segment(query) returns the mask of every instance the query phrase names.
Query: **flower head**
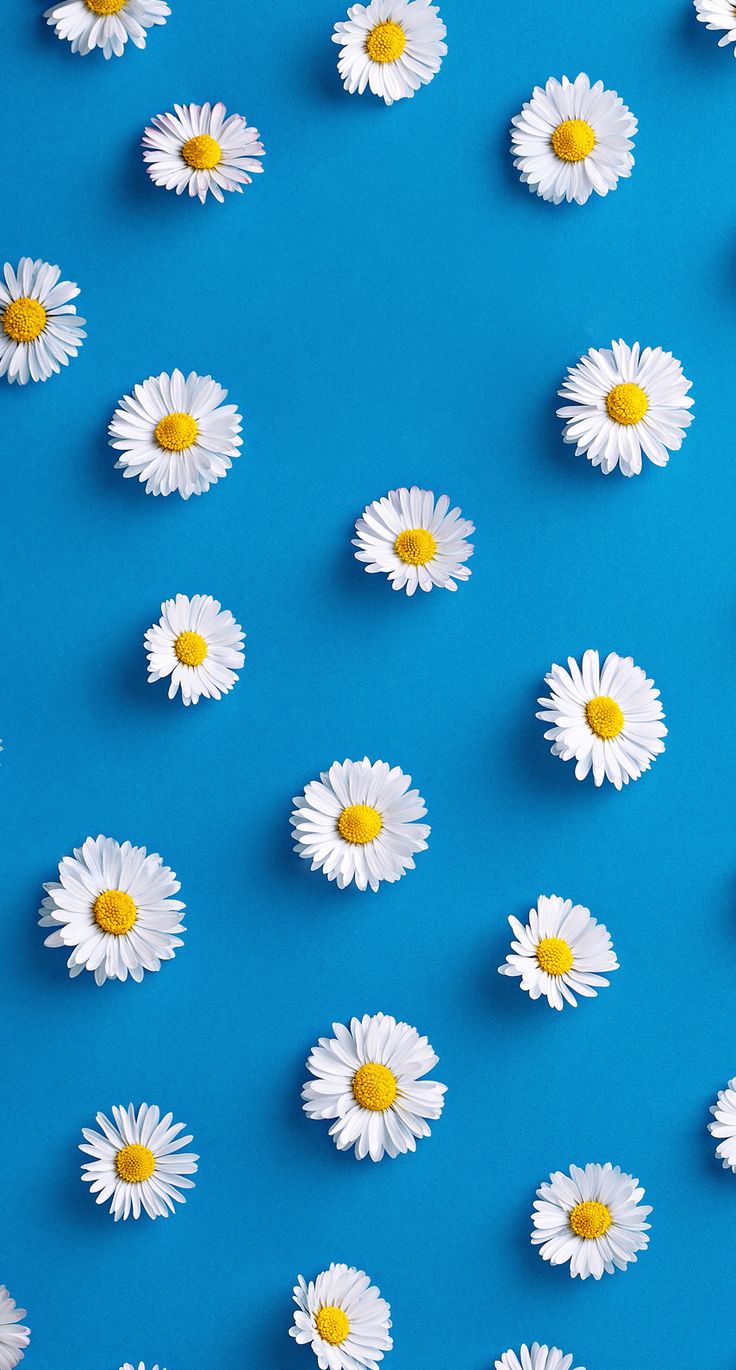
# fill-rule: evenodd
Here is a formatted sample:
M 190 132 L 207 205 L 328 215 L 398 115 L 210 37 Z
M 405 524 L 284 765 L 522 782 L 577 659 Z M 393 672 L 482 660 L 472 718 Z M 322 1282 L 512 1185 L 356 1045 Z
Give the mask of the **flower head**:
M 138 1219 L 143 1211 L 151 1218 L 166 1217 L 186 1201 L 181 1191 L 193 1188 L 195 1183 L 188 1177 L 197 1171 L 198 1156 L 180 1150 L 193 1140 L 191 1136 L 180 1136 L 185 1124 L 174 1124 L 171 1112 L 162 1118 L 158 1107 L 143 1103 L 137 1111 L 131 1103 L 128 1108 L 112 1107 L 113 1122 L 102 1113 L 95 1115 L 100 1131 L 82 1129 L 85 1142 L 79 1149 L 94 1159 L 82 1165 L 82 1178 L 100 1205 L 110 1200 L 110 1211 L 116 1221 L 130 1217 Z
M 511 145 L 515 166 L 531 192 L 557 204 L 563 201 L 585 203 L 593 192 L 603 197 L 616 186 L 620 178 L 630 176 L 634 161 L 631 151 L 638 123 L 616 92 L 605 89 L 601 81 L 592 86 L 587 75 L 580 73 L 572 83 L 564 75 L 561 82 L 551 77 L 544 88 L 535 87 L 531 99 L 512 120 Z
M 220 603 L 208 595 L 196 595 L 191 598 L 181 594 L 163 603 L 161 617 L 145 634 L 149 683 L 170 677 L 168 696 L 173 699 L 180 689 L 184 705 L 196 704 L 200 697 L 219 699 L 230 690 L 238 679 L 237 670 L 244 666 L 243 642 L 245 634 L 229 610 L 222 610 Z
M 83 328 L 85 320 L 77 315 L 75 306 L 71 302 L 80 292 L 74 282 L 60 281 L 60 267 L 24 256 L 15 270 L 8 262 L 4 267 L 4 282 L 0 282 L 0 376 L 6 376 L 9 382 L 45 381 L 77 354 L 86 335 Z
M 30 1338 L 30 1329 L 21 1323 L 26 1316 L 26 1310 L 17 1306 L 5 1285 L 0 1285 L 0 1370 L 13 1370 L 24 1358 L 24 1349 L 28 1346 Z
M 148 29 L 156 25 L 163 25 L 172 12 L 165 0 L 58 0 L 43 15 L 54 29 L 58 38 L 70 42 L 72 52 L 86 55 L 97 48 L 102 49 L 105 59 L 122 55 L 129 40 L 139 49 L 145 48 Z
M 380 1295 L 366 1274 L 353 1267 L 333 1263 L 308 1284 L 301 1275 L 292 1293 L 296 1309 L 290 1334 L 300 1344 L 311 1345 L 318 1362 L 319 1370 L 376 1370 L 386 1351 L 392 1349 L 390 1306 Z
M 178 369 L 171 374 L 162 373 L 157 377 L 150 377 L 122 399 L 109 426 L 110 444 L 119 454 L 116 464 L 126 477 L 145 482 L 146 493 L 168 495 L 175 491 L 184 499 L 203 493 L 229 470 L 243 442 L 240 436 L 242 420 L 235 406 L 223 404 L 228 392 L 208 376 L 203 377 L 192 371 L 186 378 Z
M 332 40 L 340 46 L 338 70 L 347 92 L 363 94 L 367 88 L 390 105 L 395 101 L 412 97 L 421 86 L 429 83 L 439 70 L 447 48 L 444 42 L 446 28 L 439 16 L 439 9 L 428 0 L 370 0 L 369 4 L 354 4 L 348 10 L 348 19 L 335 24 Z
M 220 202 L 224 202 L 224 192 L 242 192 L 243 186 L 251 183 L 252 175 L 263 172 L 261 159 L 265 154 L 257 129 L 249 126 L 239 113 L 228 116 L 224 104 L 205 105 L 175 105 L 174 111 L 155 116 L 143 135 L 144 160 L 152 182 L 180 195 L 186 190 L 190 197 L 197 196 L 203 204 L 209 192 Z
M 472 572 L 464 563 L 473 555 L 474 547 L 466 539 L 475 532 L 473 523 L 462 519 L 460 508 L 449 509 L 450 501 L 446 494 L 437 499 L 432 492 L 413 487 L 409 489 L 403 487 L 368 505 L 356 523 L 355 558 L 365 564 L 367 573 L 385 573 L 395 590 L 405 590 L 411 597 L 418 587 L 427 592 L 435 586 L 455 591 L 459 582 L 468 580 Z
M 557 1170 L 538 1190 L 533 1213 L 532 1245 L 539 1246 L 542 1258 L 554 1265 L 569 1264 L 571 1277 L 600 1279 L 603 1273 L 613 1273 L 636 1261 L 638 1252 L 646 1249 L 649 1241 L 647 1220 L 652 1208 L 639 1204 L 644 1192 L 637 1179 L 607 1164 L 587 1164 L 584 1169 L 571 1165 L 568 1175 Z
M 551 1007 L 561 1011 L 565 1004 L 577 1005 L 576 996 L 595 997 L 599 987 L 608 987 L 609 981 L 600 973 L 619 969 L 607 928 L 594 919 L 587 908 L 554 895 L 548 897 L 541 895 L 531 911 L 526 926 L 512 916 L 508 918 L 514 935 L 511 952 L 499 970 L 501 974 L 521 978 L 521 988 L 533 999 L 546 998 Z

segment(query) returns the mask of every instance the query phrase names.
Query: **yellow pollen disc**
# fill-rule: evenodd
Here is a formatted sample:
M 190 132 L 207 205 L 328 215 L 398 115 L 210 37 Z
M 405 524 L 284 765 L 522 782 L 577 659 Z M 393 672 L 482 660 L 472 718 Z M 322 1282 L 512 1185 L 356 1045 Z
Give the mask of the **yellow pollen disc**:
M 17 343 L 29 343 L 38 338 L 44 329 L 47 317 L 46 310 L 38 300 L 23 296 L 10 302 L 3 311 L 2 324 L 4 333 Z
M 397 1081 L 392 1071 L 384 1065 L 371 1062 L 361 1066 L 353 1077 L 352 1090 L 355 1100 L 362 1108 L 375 1112 L 383 1112 L 391 1106 L 397 1096 Z
M 154 430 L 154 436 L 157 443 L 163 450 L 174 452 L 180 452 L 192 446 L 198 435 L 198 425 L 192 416 L 187 413 L 179 412 L 173 412 L 160 419 Z
M 207 656 L 207 642 L 199 633 L 191 631 L 184 631 L 178 635 L 174 643 L 174 652 L 181 664 L 193 667 L 199 666 Z
M 92 13 L 103 16 L 114 14 L 119 12 L 127 4 L 128 0 L 85 0 L 86 6 Z
M 435 538 L 428 530 L 421 528 L 402 530 L 395 540 L 394 549 L 399 557 L 405 564 L 418 565 L 424 565 L 434 557 L 437 549 L 437 544 Z
M 405 31 L 402 26 L 394 21 L 390 20 L 378 24 L 370 32 L 365 41 L 366 52 L 372 61 L 383 64 L 396 61 L 403 53 L 406 46 L 407 39 Z
M 586 704 L 585 711 L 587 721 L 594 734 L 604 740 L 611 740 L 618 736 L 622 730 L 625 722 L 624 715 L 618 703 L 610 697 L 601 695 L 593 698 Z
M 338 831 L 346 842 L 358 845 L 364 845 L 374 840 L 382 830 L 382 820 L 380 814 L 374 807 L 362 804 L 356 804 L 351 806 L 344 808 L 338 820 Z
M 599 1238 L 605 1234 L 611 1225 L 612 1221 L 612 1216 L 608 1206 L 598 1201 L 585 1201 L 573 1208 L 569 1215 L 569 1224 L 575 1235 L 585 1240 L 593 1240 Z
M 156 1167 L 156 1161 L 153 1152 L 147 1147 L 137 1143 L 124 1146 L 117 1154 L 115 1162 L 118 1175 L 123 1180 L 130 1183 L 140 1183 L 150 1178 Z
M 573 962 L 573 955 L 569 944 L 563 939 L 556 937 L 549 937 L 541 940 L 536 949 L 537 962 L 542 970 L 553 976 L 559 976 L 565 974 L 571 969 Z
M 645 392 L 639 385 L 629 382 L 616 385 L 609 393 L 606 399 L 606 405 L 607 411 L 612 420 L 621 425 L 632 425 L 638 423 L 647 413 L 649 406 L 648 398 Z
M 137 918 L 137 911 L 135 903 L 129 894 L 117 889 L 101 891 L 94 902 L 92 911 L 95 921 L 101 930 L 118 937 L 127 934 L 134 925 Z
M 208 134 L 201 134 L 191 138 L 182 145 L 181 152 L 182 158 L 189 167 L 196 170 L 210 170 L 216 167 L 222 158 L 222 150 L 220 144 Z
M 590 154 L 595 147 L 596 139 L 594 131 L 590 124 L 583 120 L 577 119 L 562 121 L 554 130 L 551 137 L 553 151 L 560 160 L 567 162 L 574 163 L 582 160 Z
M 322 1339 L 330 1345 L 337 1346 L 343 1343 L 349 1334 L 350 1330 L 350 1324 L 348 1318 L 343 1309 L 333 1305 L 321 1307 L 315 1314 L 315 1326 Z

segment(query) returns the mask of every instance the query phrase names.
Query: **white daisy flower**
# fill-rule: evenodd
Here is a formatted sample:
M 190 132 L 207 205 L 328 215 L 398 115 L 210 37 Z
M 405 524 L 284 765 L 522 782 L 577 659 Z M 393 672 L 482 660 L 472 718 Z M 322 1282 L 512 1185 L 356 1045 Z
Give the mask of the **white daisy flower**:
M 576 759 L 575 775 L 578 780 L 584 780 L 591 770 L 597 787 L 607 778 L 618 789 L 650 768 L 651 762 L 665 750 L 663 739 L 667 734 L 659 692 L 630 657 L 622 658 L 610 652 L 601 669 L 598 651 L 589 649 L 584 652 L 581 668 L 573 657 L 568 657 L 568 669 L 555 664 L 545 678 L 551 697 L 537 700 L 543 709 L 535 717 L 553 725 L 543 736 L 552 743 L 551 752 L 565 761 Z
M 163 25 L 172 12 L 164 0 L 61 0 L 43 13 L 58 38 L 69 41 L 72 52 L 86 55 L 96 48 L 101 48 L 106 60 L 113 56 L 121 56 L 129 39 L 139 49 L 145 49 L 148 29 L 156 25 Z
M 708 1125 L 709 1131 L 713 1137 L 722 1139 L 716 1148 L 716 1155 L 722 1162 L 723 1168 L 730 1169 L 736 1174 L 736 1078 L 730 1080 L 726 1089 L 718 1092 L 717 1102 L 709 1109 L 715 1120 Z
M 474 546 L 465 539 L 475 531 L 473 523 L 462 519 L 459 507 L 449 510 L 450 498 L 445 494 L 436 500 L 432 492 L 413 487 L 409 490 L 403 487 L 368 505 L 355 525 L 357 537 L 352 540 L 357 560 L 365 563 L 367 573 L 385 573 L 396 591 L 404 589 L 412 596 L 418 587 L 427 592 L 435 586 L 455 591 L 458 582 L 468 580 L 472 572 L 464 564 L 473 554 Z
M 505 1352 L 500 1359 L 495 1361 L 495 1370 L 571 1370 L 573 1355 L 567 1355 L 557 1348 L 535 1343 L 530 1348 L 524 1343 L 517 1354 L 512 1350 Z M 576 1370 L 586 1370 L 583 1366 Z
M 514 934 L 512 949 L 498 973 L 521 978 L 521 988 L 535 1000 L 545 996 L 551 1007 L 561 1011 L 566 1002 L 577 1007 L 576 994 L 585 997 L 597 997 L 597 987 L 607 987 L 610 983 L 601 973 L 619 969 L 608 930 L 592 917 L 588 909 L 554 895 L 548 897 L 540 895 L 535 908 L 530 910 L 528 923 L 524 925 L 512 915 L 508 920 Z
M 13 1370 L 24 1358 L 23 1350 L 28 1346 L 30 1338 L 30 1329 L 20 1323 L 26 1316 L 26 1310 L 17 1306 L 5 1285 L 0 1285 L 0 1370 Z
M 332 41 L 340 45 L 338 70 L 347 92 L 363 94 L 367 87 L 390 106 L 394 101 L 412 97 L 421 86 L 429 83 L 437 73 L 446 54 L 446 28 L 439 15 L 439 9 L 428 0 L 372 0 L 367 4 L 354 4 L 347 10 L 348 18 L 335 24 Z
M 535 86 L 531 99 L 512 120 L 511 141 L 514 164 L 530 191 L 558 205 L 564 200 L 585 203 L 593 192 L 603 196 L 616 187 L 619 178 L 630 176 L 634 161 L 631 150 L 638 122 L 615 91 L 605 90 L 601 81 L 592 86 L 587 75 L 580 73 L 572 84 L 565 75 L 561 83 L 550 77 L 544 89 Z
M 381 761 L 372 764 L 366 756 L 362 761 L 335 762 L 317 781 L 309 782 L 302 796 L 294 796 L 295 807 L 291 816 L 295 849 L 302 858 L 311 860 L 311 870 L 319 869 L 342 890 L 354 880 L 359 889 L 377 891 L 381 881 L 395 882 L 414 866 L 413 854 L 426 849 L 431 828 L 416 821 L 426 815 L 426 807 L 417 789 L 409 789 L 411 777 Z
M 380 1295 L 366 1274 L 353 1267 L 333 1263 L 308 1284 L 300 1274 L 292 1296 L 297 1307 L 289 1334 L 300 1344 L 310 1344 L 317 1358 L 319 1370 L 376 1370 L 386 1351 L 392 1350 L 390 1306 Z
M 136 1368 L 135 1366 L 128 1362 L 126 1362 L 119 1370 L 136 1370 Z M 146 1370 L 144 1362 L 140 1362 L 137 1368 L 139 1370 Z M 150 1370 L 159 1370 L 159 1365 L 154 1365 Z M 165 1370 L 165 1367 L 161 1367 L 161 1370 Z
M 551 1174 L 549 1183 L 543 1183 L 538 1190 L 532 1217 L 534 1229 L 531 1235 L 532 1244 L 540 1247 L 540 1256 L 554 1265 L 569 1263 L 571 1277 L 600 1279 L 604 1271 L 610 1274 L 637 1260 L 637 1252 L 646 1249 L 649 1242 L 647 1218 L 652 1209 L 639 1203 L 645 1192 L 637 1179 L 608 1163 L 604 1165 L 590 1163 L 583 1169 L 571 1165 L 569 1175 L 559 1171 Z
M 167 697 L 174 698 L 180 689 L 184 705 L 196 704 L 200 697 L 219 699 L 231 690 L 238 677 L 237 670 L 244 666 L 243 645 L 245 634 L 229 610 L 222 610 L 219 602 L 208 595 L 196 595 L 191 598 L 179 593 L 175 598 L 163 602 L 161 619 L 145 633 L 149 683 L 171 676 Z
M 146 484 L 146 493 L 169 495 L 176 490 L 183 499 L 203 493 L 229 470 L 242 445 L 241 431 L 242 419 L 234 405 L 223 405 L 228 393 L 209 376 L 202 377 L 193 371 L 185 378 L 178 369 L 171 374 L 163 373 L 135 386 L 133 395 L 126 395 L 116 409 L 109 427 L 110 445 L 120 453 L 115 466 L 128 478 L 136 477 Z
M 681 363 L 660 347 L 641 349 L 638 341 L 631 347 L 621 340 L 612 342 L 610 349 L 592 349 L 568 373 L 559 394 L 567 403 L 556 412 L 564 420 L 563 441 L 576 444 L 576 455 L 584 455 L 607 476 L 618 466 L 624 476 L 638 475 L 642 469 L 642 451 L 656 466 L 666 466 L 671 451 L 678 451 L 693 417 L 689 412 L 695 401 L 687 394 L 692 384 L 684 375 Z
M 719 39 L 718 46 L 726 46 L 730 44 L 736 44 L 736 8 L 731 0 L 693 0 L 698 20 L 706 25 L 707 30 L 718 32 L 722 32 L 723 36 Z
M 45 940 L 45 946 L 71 948 L 67 965 L 72 979 L 85 970 L 93 972 L 98 986 L 111 979 L 141 981 L 145 971 L 158 971 L 162 962 L 173 958 L 182 941 L 176 934 L 186 931 L 180 920 L 185 905 L 174 897 L 181 887 L 175 875 L 159 855 L 100 835 L 95 839 L 87 838 L 82 847 L 59 863 L 59 881 L 44 884 L 45 895 L 40 910 L 40 926 L 55 929 Z
M 95 1115 L 100 1131 L 81 1129 L 86 1142 L 78 1148 L 94 1159 L 82 1165 L 82 1177 L 99 1205 L 111 1201 L 109 1210 L 117 1221 L 132 1216 L 137 1220 L 143 1211 L 152 1219 L 168 1216 L 175 1211 L 175 1204 L 186 1202 L 181 1190 L 194 1188 L 194 1182 L 187 1177 L 197 1172 L 198 1155 L 180 1151 L 193 1140 L 191 1136 L 180 1136 L 185 1124 L 174 1124 L 171 1112 L 161 1118 L 159 1108 L 142 1103 L 137 1113 L 133 1105 L 113 1107 L 113 1123 L 102 1112 Z
M 303 1085 L 304 1112 L 312 1119 L 335 1120 L 329 1131 L 339 1151 L 354 1148 L 357 1159 L 381 1160 L 385 1152 L 392 1158 L 416 1149 L 416 1138 L 432 1135 L 425 1119 L 437 1120 L 442 1112 L 446 1085 L 422 1079 L 439 1061 L 426 1037 L 420 1037 L 416 1029 L 385 1014 L 352 1019 L 349 1027 L 333 1023 L 334 1038 L 320 1038 L 306 1064 L 313 1077 Z
M 4 282 L 0 280 L 0 377 L 6 375 L 9 382 L 45 381 L 63 365 L 67 365 L 70 356 L 76 356 L 86 335 L 83 328 L 86 321 L 76 314 L 76 306 L 70 303 L 80 292 L 75 282 L 59 281 L 60 267 L 24 256 L 15 271 L 9 263 L 4 264 Z
M 220 202 L 224 201 L 224 191 L 242 192 L 243 185 L 251 184 L 253 174 L 264 171 L 260 159 L 265 154 L 257 129 L 247 126 L 245 119 L 237 113 L 227 117 L 226 107 L 221 103 L 201 105 L 175 105 L 174 112 L 157 115 L 145 130 L 142 142 L 148 173 L 154 183 L 181 195 L 186 189 L 191 197 L 198 196 L 203 204 L 209 191 Z

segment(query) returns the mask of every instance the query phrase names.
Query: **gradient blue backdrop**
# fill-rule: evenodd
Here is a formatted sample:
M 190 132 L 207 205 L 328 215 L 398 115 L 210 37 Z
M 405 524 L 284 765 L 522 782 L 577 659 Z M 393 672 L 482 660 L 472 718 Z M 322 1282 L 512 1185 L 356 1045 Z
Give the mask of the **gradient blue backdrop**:
M 734 1370 L 732 1249 L 736 1179 L 718 1167 L 706 1129 L 709 1104 L 736 1068 L 732 822 L 734 619 L 732 552 L 736 66 L 683 0 L 572 0 L 564 5 L 445 0 L 449 54 L 434 84 L 395 108 L 342 93 L 330 34 L 338 0 L 176 1 L 170 23 L 120 60 L 72 56 L 29 1 L 5 6 L 2 257 L 43 256 L 80 284 L 89 337 L 78 359 L 45 386 L 1 387 L 3 535 L 2 873 L 1 1278 L 30 1313 L 29 1370 L 116 1370 L 125 1358 L 180 1370 L 311 1370 L 311 1353 L 288 1340 L 292 1283 L 338 1259 L 366 1268 L 393 1305 L 393 1370 L 487 1370 L 503 1349 L 537 1337 L 561 1345 L 591 1370 L 676 1363 L 678 1370 Z M 64 854 L 98 831 L 149 846 L 178 871 L 188 909 L 186 947 L 142 986 L 68 981 L 63 953 L 46 950 L 35 917 L 42 887 Z M 414 1022 L 434 1043 L 448 1091 L 445 1115 L 415 1155 L 375 1167 L 336 1152 L 324 1126 L 303 1118 L 299 1095 L 308 1048 L 335 1020 L 381 1009 Z M 568 363 L 617 336 L 672 348 L 694 384 L 696 423 L 668 469 L 606 479 L 561 443 L 554 395 Z M 426 798 L 433 835 L 413 874 L 377 895 L 338 891 L 290 852 L 290 798 L 333 759 L 366 754 L 409 770 Z M 597 791 L 549 754 L 534 707 L 548 665 L 593 645 L 633 656 L 660 685 L 670 728 L 666 756 L 626 792 Z M 117 399 L 141 378 L 177 366 L 215 375 L 245 415 L 243 457 L 204 498 L 154 500 L 114 470 L 105 428 Z M 640 119 L 634 175 L 605 200 L 559 209 L 530 197 L 507 156 L 508 122 L 538 81 L 583 69 L 619 91 Z M 654 1208 L 651 1248 L 627 1273 L 585 1285 L 543 1264 L 528 1243 L 534 1188 L 554 1168 L 608 1158 L 641 1177 Z M 196 1191 L 170 1222 L 114 1224 L 79 1182 L 79 1131 L 100 1108 L 154 1100 L 189 1124 L 202 1160 Z M 369 500 L 414 481 L 449 495 L 478 526 L 472 580 L 457 593 L 405 599 L 351 560 L 351 524 Z M 219 100 L 257 124 L 268 152 L 264 177 L 223 205 L 180 200 L 148 182 L 138 146 L 144 124 L 176 101 Z M 622 967 L 599 998 L 558 1016 L 495 973 L 508 945 L 507 914 L 523 915 L 541 891 L 581 900 L 610 927 Z M 230 697 L 186 711 L 147 683 L 142 638 L 165 596 L 212 592 L 247 629 L 247 667 Z

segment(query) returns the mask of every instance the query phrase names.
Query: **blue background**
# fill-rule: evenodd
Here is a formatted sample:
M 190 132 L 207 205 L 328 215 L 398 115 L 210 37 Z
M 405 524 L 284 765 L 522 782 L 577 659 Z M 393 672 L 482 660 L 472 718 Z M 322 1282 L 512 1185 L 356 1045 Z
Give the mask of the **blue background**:
M 230 4 L 177 0 L 169 23 L 119 60 L 72 56 L 27 0 L 4 13 L 2 258 L 46 257 L 79 283 L 89 336 L 78 359 L 46 385 L 2 388 L 3 581 L 2 938 L 1 1278 L 30 1313 L 29 1370 L 116 1370 L 125 1358 L 180 1370 L 311 1369 L 311 1353 L 289 1341 L 292 1283 L 338 1259 L 364 1267 L 393 1305 L 392 1370 L 488 1369 L 502 1350 L 539 1337 L 567 1349 L 589 1370 L 676 1363 L 680 1370 L 734 1370 L 732 1247 L 736 1179 L 719 1168 L 706 1127 L 709 1103 L 735 1070 L 732 818 L 734 622 L 732 551 L 736 66 L 683 0 L 498 4 L 445 0 L 449 54 L 434 84 L 393 109 L 341 91 L 330 35 L 338 0 Z M 42 887 L 64 854 L 98 831 L 158 850 L 180 875 L 189 931 L 177 959 L 139 985 L 67 980 L 64 954 L 45 949 L 35 918 Z M 409 1020 L 432 1040 L 448 1090 L 445 1114 L 414 1156 L 360 1165 L 300 1113 L 307 1050 L 333 1021 L 380 1009 Z M 367 753 L 408 770 L 426 798 L 433 835 L 413 874 L 376 895 L 337 891 L 290 851 L 290 799 L 334 759 Z M 667 469 L 606 478 L 561 443 L 555 393 L 569 363 L 618 336 L 672 349 L 693 382 L 696 422 Z M 666 754 L 636 786 L 598 791 L 550 755 L 534 711 L 546 669 L 591 645 L 632 655 L 660 685 L 670 728 Z M 153 499 L 114 470 L 105 430 L 116 402 L 137 380 L 177 366 L 215 375 L 244 413 L 244 453 L 228 477 L 200 499 Z M 619 91 L 640 120 L 633 178 L 581 209 L 538 202 L 519 182 L 507 151 L 509 122 L 537 82 L 582 70 Z M 584 1284 L 544 1264 L 528 1243 L 533 1192 L 552 1169 L 594 1158 L 639 1174 L 654 1208 L 651 1247 L 627 1273 Z M 158 1102 L 188 1124 L 202 1159 L 197 1188 L 170 1222 L 114 1224 L 79 1182 L 79 1128 L 128 1100 Z M 352 523 L 369 500 L 411 482 L 449 495 L 478 526 L 472 579 L 456 593 L 406 599 L 351 560 Z M 180 200 L 149 183 L 138 148 L 144 124 L 177 101 L 219 100 L 257 124 L 268 152 L 264 177 L 223 205 Z M 598 998 L 557 1016 L 496 973 L 508 944 L 507 914 L 523 916 L 541 891 L 579 899 L 609 926 L 622 967 Z M 166 596 L 212 592 L 246 628 L 247 666 L 230 696 L 186 711 L 147 683 L 142 637 Z

